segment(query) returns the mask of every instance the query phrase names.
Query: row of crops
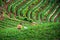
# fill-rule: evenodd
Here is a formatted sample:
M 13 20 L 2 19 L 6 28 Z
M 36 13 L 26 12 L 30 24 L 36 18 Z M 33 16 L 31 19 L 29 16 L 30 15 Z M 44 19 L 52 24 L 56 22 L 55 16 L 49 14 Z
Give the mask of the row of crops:
M 11 18 L 21 19 L 21 17 L 31 19 L 36 22 L 42 22 L 40 21 L 45 22 L 55 22 L 54 20 L 56 20 L 56 23 L 57 22 L 60 22 L 58 21 L 57 20 L 60 20 L 56 18 L 59 18 L 57 17 L 59 15 L 60 11 L 60 5 L 59 0 L 20 0 L 16 1 L 16 0 L 11 2 L 7 5 L 6 14 L 7 15 Z M 56 16 L 56 15 L 57 15 L 57 16 Z
M 0 0 L 0 14 L 3 14 L 1 15 L 0 16 L 0 20 L 2 15 L 3 17 L 2 21 L 1 19 L 0 22 L 0 40 L 59 40 L 60 38 L 60 30 L 59 32 L 60 28 L 60 22 L 59 24 L 60 20 L 60 1 L 58 0 Z M 22 27 L 21 29 L 18 29 L 18 25 L 20 25 L 21 23 Z

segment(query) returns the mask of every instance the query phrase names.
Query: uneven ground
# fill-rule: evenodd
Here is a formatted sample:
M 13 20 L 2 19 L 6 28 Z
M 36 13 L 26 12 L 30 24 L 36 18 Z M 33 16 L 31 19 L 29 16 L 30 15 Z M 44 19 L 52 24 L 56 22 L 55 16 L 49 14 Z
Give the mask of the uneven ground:
M 58 0 L 0 0 L 0 40 L 60 40 L 60 1 Z M 16 26 L 21 25 L 22 27 L 23 28 L 19 28 Z

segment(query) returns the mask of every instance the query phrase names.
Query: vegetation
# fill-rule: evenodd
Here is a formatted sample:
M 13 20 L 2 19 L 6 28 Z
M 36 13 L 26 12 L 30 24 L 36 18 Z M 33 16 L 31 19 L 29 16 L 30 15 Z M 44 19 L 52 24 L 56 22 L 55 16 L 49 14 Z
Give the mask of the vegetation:
M 60 30 L 59 32 L 60 28 L 60 1 L 58 0 L 0 0 L 0 40 L 59 40 L 60 38 Z

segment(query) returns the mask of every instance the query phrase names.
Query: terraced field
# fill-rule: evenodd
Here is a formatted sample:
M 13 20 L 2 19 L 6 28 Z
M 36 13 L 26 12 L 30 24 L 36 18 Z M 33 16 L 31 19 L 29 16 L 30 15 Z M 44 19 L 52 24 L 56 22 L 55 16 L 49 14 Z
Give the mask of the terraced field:
M 60 30 L 59 32 L 60 28 L 60 0 L 0 0 L 0 40 L 59 40 L 60 38 Z M 21 29 L 20 26 L 18 29 L 18 25 L 21 25 Z

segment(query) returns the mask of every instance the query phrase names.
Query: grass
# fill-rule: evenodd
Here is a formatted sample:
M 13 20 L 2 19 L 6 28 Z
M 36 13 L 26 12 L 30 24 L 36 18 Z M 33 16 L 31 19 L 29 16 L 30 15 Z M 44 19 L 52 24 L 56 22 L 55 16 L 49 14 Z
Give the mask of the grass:
M 22 29 L 17 29 L 17 27 L 13 27 L 13 26 L 8 28 L 7 26 L 5 29 L 0 29 L 0 39 L 3 40 L 59 40 L 60 36 L 59 37 L 60 33 L 59 35 L 60 31 L 59 32 L 60 28 L 60 25 L 59 27 L 60 23 L 45 23 L 43 24 L 39 24 L 34 26 L 30 25 L 26 24 L 28 25 L 23 26 Z M 28 29 L 23 28 L 26 26 L 27 28 Z
M 2 6 L 4 8 L 1 10 L 4 14 L 3 15 L 4 16 L 4 19 L 3 20 L 0 20 L 0 40 L 59 40 L 60 39 L 60 31 L 59 31 L 60 30 L 60 22 L 59 22 L 60 19 L 59 17 L 58 18 L 56 18 L 57 16 L 56 15 L 58 15 L 59 16 L 58 14 L 59 14 L 59 11 L 56 11 L 59 10 L 59 8 L 55 11 L 56 8 L 58 4 L 59 5 L 60 3 L 58 2 L 59 0 L 56 1 L 56 0 L 21 0 L 19 1 L 20 0 L 16 1 L 16 0 L 13 1 L 10 3 L 9 4 L 7 3 L 8 4 L 7 11 L 6 8 L 4 6 L 5 5 L 5 2 L 1 0 L 0 2 L 1 2 L 0 6 Z M 17 26 L 20 24 L 22 25 L 22 28 L 20 29 L 17 28 Z M 10 16 L 8 16 L 8 12 L 10 14 L 11 13 L 11 15 Z M 54 13 L 52 16 L 50 14 Z M 56 22 L 54 22 L 54 20 L 56 20 Z M 46 19 L 45 19 L 45 16 L 46 16 Z M 38 17 L 35 19 L 35 17 Z M 50 20 L 53 22 L 50 22 Z M 54 11 L 56 12 L 54 13 Z M 14 16 L 16 14 L 16 16 Z M 54 18 L 53 16 L 55 16 Z M 56 14 L 56 15 L 53 15 Z M 38 18 L 40 18 L 38 19 Z M 58 13 L 58 14 L 57 14 Z M 55 18 L 56 18 L 56 19 Z M 36 19 L 37 19 L 37 20 Z M 52 19 L 52 20 L 51 20 Z M 53 21 L 52 20 L 53 20 Z

